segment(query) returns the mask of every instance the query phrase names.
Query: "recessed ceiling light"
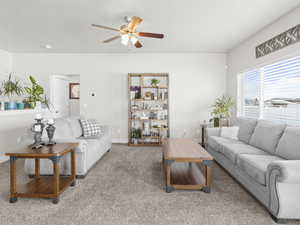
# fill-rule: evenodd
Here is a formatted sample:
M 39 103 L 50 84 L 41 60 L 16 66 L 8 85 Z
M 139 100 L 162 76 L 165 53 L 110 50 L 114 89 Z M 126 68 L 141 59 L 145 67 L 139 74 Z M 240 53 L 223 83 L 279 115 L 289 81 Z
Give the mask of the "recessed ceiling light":
M 46 44 L 44 47 L 47 49 L 52 49 L 52 46 L 50 44 Z

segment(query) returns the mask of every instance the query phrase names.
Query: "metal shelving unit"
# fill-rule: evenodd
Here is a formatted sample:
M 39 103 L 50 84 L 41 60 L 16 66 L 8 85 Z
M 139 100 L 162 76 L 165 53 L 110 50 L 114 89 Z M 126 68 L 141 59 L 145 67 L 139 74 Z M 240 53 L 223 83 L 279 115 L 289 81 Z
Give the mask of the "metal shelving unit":
M 128 76 L 128 127 L 128 145 L 133 146 L 160 146 L 162 138 L 169 137 L 169 75 L 166 73 L 129 73 Z M 151 86 L 151 80 L 153 79 L 159 80 L 159 84 L 156 86 Z

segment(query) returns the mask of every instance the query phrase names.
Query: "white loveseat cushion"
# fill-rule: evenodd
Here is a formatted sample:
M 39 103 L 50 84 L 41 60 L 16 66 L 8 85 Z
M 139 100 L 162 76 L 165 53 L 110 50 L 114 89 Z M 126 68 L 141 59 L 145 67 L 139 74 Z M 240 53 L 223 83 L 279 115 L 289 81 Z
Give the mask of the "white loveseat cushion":
M 300 160 L 300 127 L 287 127 L 284 132 L 280 140 L 279 141 L 276 151 L 276 155 L 277 155 L 283 158 L 293 160 Z
M 270 153 L 271 154 L 275 154 L 275 150 L 279 141 L 279 140 L 283 133 L 286 126 L 286 125 L 287 124 L 271 122 L 273 121 L 259 120 L 250 141 L 250 145 L 254 146 Z
M 277 156 L 269 155 L 258 155 L 246 154 L 242 154 L 238 156 L 237 160 L 237 164 L 239 168 L 240 168 L 257 182 L 263 185 L 266 185 L 266 178 L 267 168 L 270 163 L 279 160 L 283 160 L 283 159 Z

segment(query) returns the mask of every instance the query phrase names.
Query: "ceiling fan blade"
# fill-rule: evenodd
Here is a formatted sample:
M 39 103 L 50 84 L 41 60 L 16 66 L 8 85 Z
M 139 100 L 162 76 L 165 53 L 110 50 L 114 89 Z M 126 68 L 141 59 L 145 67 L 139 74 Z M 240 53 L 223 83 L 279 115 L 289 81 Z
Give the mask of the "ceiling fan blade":
M 143 47 L 143 46 L 140 41 L 136 41 L 134 45 L 136 48 L 140 48 Z
M 119 31 L 121 30 L 113 28 L 101 25 L 93 24 L 90 25 L 98 28 L 101 28 L 111 30 L 120 32 Z
M 137 35 L 143 37 L 158 38 L 164 38 L 164 34 L 151 33 L 143 32 L 138 32 Z
M 139 24 L 143 21 L 140 17 L 134 16 L 132 16 L 131 19 L 130 23 L 128 24 L 127 29 L 131 32 L 135 32 L 136 29 Z
M 122 38 L 120 37 L 122 36 L 119 35 L 115 36 L 106 40 L 103 41 L 103 43 L 108 43 L 119 38 Z

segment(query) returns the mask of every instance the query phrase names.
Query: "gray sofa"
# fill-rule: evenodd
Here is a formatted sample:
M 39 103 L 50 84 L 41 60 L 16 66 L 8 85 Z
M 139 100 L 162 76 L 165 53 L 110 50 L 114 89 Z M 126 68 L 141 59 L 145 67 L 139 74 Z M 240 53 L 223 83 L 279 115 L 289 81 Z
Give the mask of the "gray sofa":
M 103 155 L 111 149 L 112 143 L 111 132 L 109 126 L 102 126 L 102 135 L 98 137 L 88 138 L 82 137 L 82 129 L 78 118 L 60 118 L 55 121 L 56 129 L 54 139 L 57 143 L 72 142 L 80 143 L 76 149 L 76 172 L 78 178 L 84 178 L 89 171 L 92 167 Z M 71 156 L 67 155 L 60 160 L 60 169 L 62 175 L 70 175 L 71 172 L 70 157 Z M 40 171 L 41 175 L 46 175 L 53 174 L 53 168 L 52 163 L 49 159 L 45 159 L 40 161 Z M 35 164 L 34 159 L 25 159 L 25 172 L 29 175 L 33 175 L 35 170 Z M 47 139 L 46 132 L 43 132 L 43 139 Z
M 238 127 L 207 128 L 206 137 L 206 148 L 220 165 L 224 168 L 264 205 L 268 210 L 275 221 L 279 223 L 284 222 L 288 219 L 300 219 L 300 127 L 291 127 L 281 123 L 277 123 L 264 120 L 259 120 L 244 118 L 238 118 L 236 123 Z

